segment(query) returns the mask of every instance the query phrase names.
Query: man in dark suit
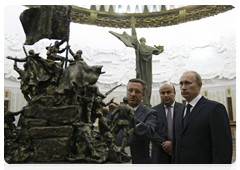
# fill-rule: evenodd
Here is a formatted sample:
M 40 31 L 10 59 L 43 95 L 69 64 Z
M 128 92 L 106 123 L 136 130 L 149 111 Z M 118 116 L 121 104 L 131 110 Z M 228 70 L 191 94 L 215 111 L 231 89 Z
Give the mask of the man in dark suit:
M 224 106 L 220 103 L 206 99 L 200 94 L 200 90 L 202 86 L 202 82 L 201 77 L 197 72 L 193 71 L 186 71 L 180 79 L 180 87 L 182 96 L 186 99 L 186 107 L 181 107 L 176 110 L 175 124 L 173 136 L 173 163 L 180 164 L 231 164 L 232 154 L 232 140 L 229 120 L 227 112 Z
M 159 92 L 161 100 L 161 103 L 157 105 L 152 108 L 158 112 L 158 121 L 156 131 L 151 141 L 152 141 L 152 148 L 151 152 L 152 162 L 154 164 L 170 164 L 172 160 L 172 139 L 173 123 L 175 112 L 175 110 L 183 104 L 176 102 L 175 101 L 175 96 L 176 94 L 174 86 L 170 84 L 165 84 L 160 88 Z
M 146 91 L 146 84 L 143 80 L 136 78 L 137 79 L 133 79 L 129 80 L 127 87 L 127 97 L 129 98 L 128 105 L 132 107 L 134 111 L 134 115 L 136 126 L 134 133 L 128 138 L 127 145 L 131 147 L 130 148 L 132 159 L 132 163 L 135 164 L 152 164 L 149 151 L 150 150 L 149 145 L 150 141 L 154 134 L 157 123 L 158 116 L 156 111 L 145 107 L 141 104 L 141 102 L 145 95 Z M 117 136 L 116 142 L 117 146 L 121 146 L 122 136 L 120 131 Z

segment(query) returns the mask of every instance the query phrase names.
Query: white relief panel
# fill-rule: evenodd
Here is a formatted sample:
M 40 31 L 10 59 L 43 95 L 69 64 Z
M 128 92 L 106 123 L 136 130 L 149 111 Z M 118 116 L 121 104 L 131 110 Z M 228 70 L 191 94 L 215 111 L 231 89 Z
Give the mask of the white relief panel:
M 121 83 L 126 85 L 129 79 L 135 77 L 135 59 L 131 56 L 134 56 L 130 54 L 135 52 L 130 49 L 126 48 L 123 49 L 121 53 L 116 53 L 116 51 L 114 50 L 106 50 L 100 49 L 96 50 L 89 47 L 86 48 L 90 51 L 95 51 L 95 53 L 89 53 L 86 55 L 84 55 L 84 50 L 83 53 L 83 58 L 86 63 L 91 66 L 96 65 L 103 65 L 102 71 L 106 73 L 100 75 L 99 79 L 98 80 L 99 83 L 112 84 L 114 83 L 121 84 Z
M 153 75 L 153 86 L 152 99 L 151 103 L 153 106 L 160 103 L 159 88 L 165 83 L 170 83 L 174 84 L 177 92 L 176 101 L 181 102 L 185 99 L 180 95 L 179 83 L 179 79 L 184 71 L 193 70 L 199 72 L 202 77 L 204 88 L 208 90 L 208 99 L 215 100 L 222 103 L 226 106 L 226 94 L 224 92 L 229 84 L 236 88 L 236 26 L 235 22 L 236 10 L 231 11 L 201 20 L 173 26 L 160 28 L 137 29 L 138 37 L 144 36 L 147 40 L 147 45 L 164 45 L 164 52 L 159 55 L 153 55 L 152 63 Z M 103 69 L 106 73 L 101 75 L 97 83 L 101 92 L 105 92 L 119 84 L 126 85 L 129 79 L 136 76 L 135 70 L 136 62 L 134 49 L 126 46 L 115 37 L 108 32 L 109 30 L 119 33 L 125 31 L 130 35 L 132 30 L 126 29 L 105 28 L 94 26 L 70 23 L 70 39 L 69 43 L 74 54 L 79 50 L 83 51 L 82 57 L 88 65 L 103 65 Z M 22 58 L 26 57 L 22 47 L 25 40 L 25 35 L 19 21 L 19 15 L 26 8 L 22 6 L 16 6 L 10 13 L 5 12 L 11 8 L 5 9 L 4 36 L 4 78 L 17 81 L 18 73 L 13 68 L 14 61 L 6 59 L 7 56 Z M 27 51 L 32 49 L 42 57 L 46 59 L 46 47 L 54 43 L 54 40 L 43 39 L 31 46 L 25 46 Z M 18 92 L 10 92 L 10 111 L 17 111 L 26 105 L 26 100 Z M 107 98 L 106 102 L 115 97 L 114 101 L 118 103 L 122 102 L 122 98 L 126 95 L 126 86 L 115 89 Z M 231 94 L 233 106 L 233 115 L 235 121 L 236 119 L 236 90 L 231 88 L 232 90 Z M 18 62 L 18 67 L 23 69 L 23 63 Z M 65 47 L 67 43 L 64 43 L 61 48 Z M 67 55 L 62 52 L 61 56 Z M 69 54 L 69 58 L 74 58 Z M 202 94 L 204 89 L 202 88 Z
M 230 24 L 222 25 L 222 20 L 224 19 L 224 15 L 232 17 L 231 11 L 201 20 L 170 27 L 162 28 L 137 29 L 139 37 L 146 34 L 147 40 L 147 45 L 152 46 L 160 42 L 164 47 L 164 52 L 159 55 L 153 55 L 153 82 L 168 83 L 178 84 L 180 76 L 184 71 L 193 70 L 198 71 L 204 80 L 210 80 L 216 77 L 223 80 L 223 78 L 232 79 L 236 77 L 236 37 L 235 26 Z M 135 77 L 135 52 L 133 48 L 127 47 L 115 37 L 108 32 L 110 30 L 120 33 L 126 30 L 130 35 L 132 30 L 128 29 L 104 28 L 95 26 L 91 26 L 71 23 L 70 28 L 70 41 L 71 49 L 76 53 L 78 49 L 84 51 L 82 56 L 89 65 L 99 64 L 104 66 L 103 69 L 107 74 L 99 76 L 99 83 L 109 83 L 126 84 L 129 79 Z M 26 9 L 20 5 L 18 10 L 13 10 L 11 14 L 11 21 L 5 23 L 4 42 L 4 77 L 15 80 L 19 76 L 13 69 L 13 61 L 6 59 L 6 55 L 21 58 L 26 57 L 22 49 L 22 45 L 25 40 L 25 36 L 20 24 L 19 19 L 20 9 Z M 42 57 L 46 59 L 46 47 L 55 42 L 44 39 L 31 46 L 25 46 L 27 50 L 32 49 Z M 17 30 L 12 29 L 14 21 Z M 18 63 L 18 65 L 21 69 L 23 63 Z M 160 41 L 155 35 L 160 35 Z M 7 14 L 5 20 L 9 20 Z M 65 52 L 60 55 L 65 56 Z M 69 53 L 69 58 L 73 57 Z M 60 47 L 64 48 L 66 44 Z M 161 34 L 158 33 L 161 29 Z

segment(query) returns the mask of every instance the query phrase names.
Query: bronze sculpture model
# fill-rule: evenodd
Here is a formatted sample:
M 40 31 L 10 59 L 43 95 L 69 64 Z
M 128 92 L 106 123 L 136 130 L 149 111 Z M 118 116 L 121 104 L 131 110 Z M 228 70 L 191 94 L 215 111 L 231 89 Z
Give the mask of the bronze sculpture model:
M 129 36 L 125 31 L 123 34 L 119 34 L 112 31 L 108 31 L 115 36 L 124 43 L 127 47 L 131 47 L 135 49 L 136 59 L 136 78 L 140 78 L 146 82 L 147 84 L 147 89 L 146 94 L 143 100 L 143 102 L 146 106 L 147 107 L 151 108 L 150 99 L 151 99 L 152 83 L 152 54 L 158 55 L 164 51 L 163 46 L 156 46 L 155 44 L 155 48 L 150 46 L 148 46 L 144 43 L 146 43 L 146 39 L 145 38 L 141 38 L 139 43 L 136 32 L 135 25 L 135 20 L 132 16 L 131 21 L 132 36 Z
M 122 129 L 122 144 L 121 149 L 120 151 L 125 154 L 126 154 L 125 149 L 127 143 L 128 135 L 129 137 L 128 132 L 130 129 L 129 119 L 130 121 L 131 119 L 131 125 L 134 130 L 135 128 L 135 124 L 134 113 L 133 109 L 129 106 L 128 105 L 128 97 L 124 97 L 123 100 L 123 104 L 117 106 L 113 111 L 110 118 L 110 124 L 112 124 L 112 130 L 115 139 L 120 129 L 121 131 Z M 113 140 L 115 141 L 117 139 Z
M 110 129 L 110 125 L 105 116 L 106 111 L 103 111 L 102 106 L 106 106 L 112 103 L 113 99 L 104 104 L 103 99 L 115 89 L 121 85 L 114 87 L 105 94 L 100 92 L 96 83 L 100 75 L 104 73 L 101 66 L 96 65 L 90 66 L 81 58 L 82 52 L 80 49 L 76 54 L 69 49 L 68 40 L 68 32 L 69 28 L 64 27 L 69 24 L 70 6 L 46 6 L 44 5 L 37 8 L 32 8 L 23 12 L 20 17 L 26 36 L 26 44 L 30 45 L 42 38 L 50 38 L 61 39 L 61 41 L 56 41 L 55 45 L 47 47 L 47 59 L 44 59 L 32 50 L 27 54 L 24 46 L 25 58 L 15 58 L 8 56 L 7 58 L 15 61 L 14 68 L 19 74 L 21 81 L 21 90 L 29 106 L 17 112 L 4 111 L 4 154 L 6 163 L 37 162 L 63 162 L 65 161 L 87 163 L 103 163 L 108 161 L 115 162 L 130 162 L 131 156 L 119 152 L 113 140 L 113 135 Z M 64 57 L 58 54 L 62 52 L 58 47 L 67 41 L 65 50 L 73 55 L 74 61 L 70 60 L 70 65 L 63 68 L 63 64 L 54 61 L 57 60 L 68 62 L 67 55 Z M 43 32 L 34 34 L 36 24 L 40 27 L 40 32 L 45 30 L 48 22 L 61 22 L 49 27 L 50 33 L 46 34 Z M 21 124 L 22 123 L 21 129 L 17 129 L 13 123 L 14 119 L 14 115 L 22 114 Z M 100 132 L 94 129 L 93 125 L 97 118 L 100 118 Z M 17 67 L 17 62 L 25 62 L 23 70 Z M 51 13 L 56 13 L 58 20 L 54 19 L 55 15 Z M 27 27 L 29 21 L 34 22 Z M 32 15 L 39 12 L 42 15 Z M 57 24 L 61 28 L 56 27 Z

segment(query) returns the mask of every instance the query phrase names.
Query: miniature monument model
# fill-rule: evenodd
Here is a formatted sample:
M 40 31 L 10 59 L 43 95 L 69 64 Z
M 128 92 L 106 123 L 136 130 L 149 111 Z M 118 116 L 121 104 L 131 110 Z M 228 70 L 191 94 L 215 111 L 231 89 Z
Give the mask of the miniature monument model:
M 129 162 L 131 158 L 124 150 L 127 137 L 132 134 L 135 127 L 132 109 L 120 105 L 114 113 L 119 120 L 109 121 L 106 117 L 108 111 L 100 107 L 107 106 L 113 102 L 113 99 L 106 103 L 103 102 L 107 95 L 119 86 L 116 86 L 105 94 L 100 92 L 96 83 L 100 75 L 105 73 L 101 71 L 102 66 L 88 66 L 81 57 L 82 51 L 80 50 L 75 53 L 70 49 L 69 40 L 69 26 L 70 22 L 71 6 L 49 6 L 45 5 L 37 8 L 31 8 L 25 11 L 19 16 L 26 36 L 25 45 L 32 45 L 42 38 L 57 39 L 53 46 L 51 43 L 47 48 L 46 60 L 32 50 L 27 51 L 23 46 L 26 56 L 25 58 L 15 58 L 8 56 L 7 58 L 15 61 L 14 68 L 19 74 L 21 90 L 28 105 L 18 112 L 11 112 L 4 108 L 4 155 L 6 163 L 37 162 L 64 162 L 64 161 L 85 163 L 124 162 Z M 125 125 L 121 128 L 125 130 L 123 145 L 120 151 L 114 143 L 114 139 L 116 128 L 120 128 L 121 121 Z M 13 124 L 14 116 L 19 114 L 23 115 L 21 121 L 22 125 L 20 130 Z M 93 125 L 98 117 L 99 119 L 99 131 L 95 131 Z M 18 68 L 17 62 L 24 62 L 24 69 Z M 73 55 L 74 61 L 68 59 L 68 51 Z M 66 42 L 67 44 L 64 49 L 60 50 L 60 46 Z M 66 57 L 58 55 L 66 50 Z M 130 119 L 132 123 L 131 127 L 127 124 Z M 128 99 L 124 98 L 125 106 Z M 66 64 L 69 60 L 69 65 Z
M 157 46 L 155 45 L 156 48 L 149 46 L 145 45 L 146 41 L 146 39 L 142 37 L 141 39 L 140 37 L 140 44 L 137 38 L 137 36 L 135 28 L 135 20 L 132 16 L 131 21 L 132 36 L 128 35 L 125 31 L 123 34 L 119 34 L 112 31 L 108 31 L 115 36 L 124 43 L 127 47 L 131 47 L 135 49 L 136 57 L 136 78 L 139 78 L 143 80 L 147 83 L 147 89 L 146 94 L 143 100 L 144 105 L 146 105 L 146 107 L 151 108 L 150 99 L 151 99 L 152 85 L 152 54 L 158 55 L 164 51 L 163 46 Z

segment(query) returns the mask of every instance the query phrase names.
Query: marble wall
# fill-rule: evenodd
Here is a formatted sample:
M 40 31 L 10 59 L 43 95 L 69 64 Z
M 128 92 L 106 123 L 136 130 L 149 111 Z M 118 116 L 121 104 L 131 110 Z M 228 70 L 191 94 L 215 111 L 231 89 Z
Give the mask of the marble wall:
M 227 107 L 227 97 L 231 97 L 233 106 L 233 119 L 236 120 L 236 16 L 236 9 L 215 16 L 174 26 L 155 28 L 140 28 L 136 30 L 138 38 L 145 37 L 147 41 L 146 44 L 151 46 L 158 45 L 163 45 L 165 50 L 158 56 L 154 55 L 152 64 L 153 66 L 153 89 L 151 102 L 153 106 L 160 102 L 158 91 L 162 84 L 167 83 L 171 83 L 176 86 L 177 95 L 175 100 L 180 102 L 185 99 L 181 97 L 178 82 L 183 72 L 189 70 L 195 70 L 202 76 L 203 82 L 203 86 L 201 92 L 204 96 L 204 90 L 208 90 L 207 98 L 219 101 Z M 111 31 L 119 33 L 127 32 L 131 36 L 131 29 L 120 29 L 101 27 L 71 23 L 70 26 L 70 41 L 71 49 L 75 52 L 80 49 L 84 52 L 82 56 L 88 65 L 103 65 L 103 69 L 106 73 L 101 75 L 97 83 L 102 93 L 106 92 L 116 85 L 122 84 L 122 87 L 120 87 L 110 94 L 106 100 L 110 100 L 111 97 L 115 97 L 115 102 L 120 102 L 126 94 L 126 85 L 129 79 L 135 77 L 135 53 L 134 49 L 127 47 L 115 37 L 108 32 Z M 19 80 L 17 80 L 18 74 L 13 68 L 14 61 L 6 59 L 6 56 L 9 56 L 21 58 L 25 57 L 22 46 L 25 41 L 25 35 L 20 23 L 19 18 L 20 13 L 27 8 L 22 6 L 6 6 L 4 13 L 4 89 L 9 89 L 10 95 L 4 99 L 9 101 L 9 107 L 10 111 L 18 111 L 26 104 L 19 88 Z M 46 58 L 46 47 L 55 41 L 43 39 L 31 46 L 24 46 L 28 50 L 33 49 L 36 53 L 40 53 L 41 57 Z M 231 88 L 231 93 L 227 94 L 227 88 Z M 18 63 L 19 68 L 23 68 L 22 63 Z M 66 44 L 62 44 L 63 49 Z M 68 58 L 73 58 L 70 54 Z M 66 56 L 63 52 L 62 56 Z

